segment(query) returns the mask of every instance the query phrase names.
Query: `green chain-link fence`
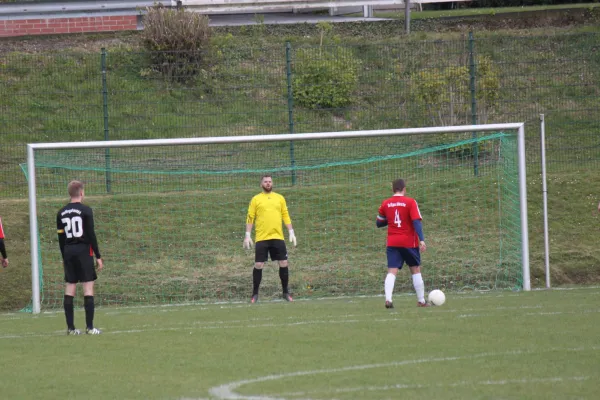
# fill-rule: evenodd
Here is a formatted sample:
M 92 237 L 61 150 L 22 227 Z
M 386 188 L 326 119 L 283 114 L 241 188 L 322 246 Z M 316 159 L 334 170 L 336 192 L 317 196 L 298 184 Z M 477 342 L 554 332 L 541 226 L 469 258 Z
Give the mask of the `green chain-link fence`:
M 415 41 L 359 46 L 295 46 L 290 44 L 263 48 L 237 48 L 225 46 L 207 55 L 208 63 L 166 71 L 162 65 L 153 65 L 149 54 L 126 51 L 38 54 L 15 53 L 0 55 L 0 197 L 9 199 L 26 195 L 25 178 L 18 165 L 25 160 L 25 143 L 36 142 L 162 138 L 318 132 L 485 123 L 526 122 L 532 256 L 535 275 L 541 276 L 542 233 L 539 155 L 539 113 L 546 114 L 551 222 L 556 214 L 571 213 L 569 225 L 551 226 L 553 252 L 558 262 L 581 262 L 583 280 L 598 273 L 600 253 L 586 254 L 577 245 L 592 239 L 587 235 L 589 216 L 597 198 L 593 181 L 599 160 L 600 37 L 597 33 L 522 37 L 490 36 L 482 40 L 471 34 L 460 40 Z
M 200 66 L 193 80 L 166 80 L 147 54 L 130 52 L 51 54 L 7 54 L 0 56 L 0 116 L 1 154 L 0 181 L 5 188 L 0 195 L 6 197 L 24 193 L 24 179 L 18 171 L 18 164 L 24 161 L 24 143 L 33 142 L 267 134 L 430 126 L 474 123 L 526 121 L 531 140 L 529 163 L 537 164 L 537 122 L 540 112 L 547 115 L 551 163 L 578 160 L 595 154 L 588 142 L 590 130 L 598 126 L 598 34 L 578 34 L 537 37 L 505 37 L 478 39 L 471 36 L 451 41 L 414 41 L 384 45 L 302 47 L 284 46 L 265 48 L 222 48 L 210 55 L 209 64 Z M 332 79 L 335 85 L 315 80 L 314 71 Z M 585 135 L 581 150 L 573 146 L 579 135 Z

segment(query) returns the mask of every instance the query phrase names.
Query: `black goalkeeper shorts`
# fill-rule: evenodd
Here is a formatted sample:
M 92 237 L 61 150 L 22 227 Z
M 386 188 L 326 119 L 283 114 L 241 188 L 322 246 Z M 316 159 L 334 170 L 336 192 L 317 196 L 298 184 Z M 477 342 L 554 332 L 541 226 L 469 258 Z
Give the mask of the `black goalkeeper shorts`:
M 272 261 L 282 261 L 288 259 L 286 246 L 284 240 L 276 239 L 271 239 L 257 242 L 255 248 L 255 262 L 264 262 L 268 261 L 269 254 Z

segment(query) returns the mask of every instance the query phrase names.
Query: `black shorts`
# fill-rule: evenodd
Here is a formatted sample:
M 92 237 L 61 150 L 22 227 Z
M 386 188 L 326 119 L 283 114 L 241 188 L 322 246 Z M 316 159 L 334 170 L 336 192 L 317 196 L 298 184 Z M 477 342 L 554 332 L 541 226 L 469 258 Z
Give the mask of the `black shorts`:
M 97 278 L 94 259 L 90 246 L 86 244 L 78 244 L 74 245 L 69 245 L 64 247 L 64 268 L 65 282 L 70 283 L 86 282 L 95 281 Z
M 261 241 L 256 242 L 255 251 L 255 262 L 264 262 L 268 261 L 269 254 L 272 261 L 280 261 L 287 260 L 287 251 L 286 246 L 284 240 L 276 239 L 269 240 Z

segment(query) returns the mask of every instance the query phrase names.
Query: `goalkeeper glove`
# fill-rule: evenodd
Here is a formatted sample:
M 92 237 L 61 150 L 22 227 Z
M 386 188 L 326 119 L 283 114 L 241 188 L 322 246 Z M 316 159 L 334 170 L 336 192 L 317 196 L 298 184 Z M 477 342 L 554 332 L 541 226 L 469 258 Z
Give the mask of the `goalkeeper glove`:
M 243 242 L 243 248 L 246 249 L 251 249 L 253 245 L 253 241 L 252 241 L 250 232 L 246 232 L 245 234 L 245 238 Z
M 297 241 L 295 236 L 294 231 L 292 228 L 290 231 L 289 229 L 289 240 L 293 245 L 295 248 L 297 245 Z

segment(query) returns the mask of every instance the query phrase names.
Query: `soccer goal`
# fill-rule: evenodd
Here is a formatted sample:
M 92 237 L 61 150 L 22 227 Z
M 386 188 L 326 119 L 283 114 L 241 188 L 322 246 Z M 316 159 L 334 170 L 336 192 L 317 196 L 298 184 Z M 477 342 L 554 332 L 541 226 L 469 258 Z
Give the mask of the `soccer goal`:
M 375 228 L 375 219 L 380 202 L 391 195 L 391 181 L 403 177 L 407 182 L 407 194 L 419 202 L 428 249 L 421 259 L 426 289 L 439 288 L 450 291 L 509 289 L 530 290 L 527 218 L 524 130 L 523 123 L 277 135 L 32 144 L 27 145 L 27 164 L 22 167 L 28 176 L 32 267 L 32 312 L 61 306 L 63 295 L 63 271 L 56 235 L 56 211 L 69 201 L 65 190 L 70 179 L 85 182 L 85 203 L 93 207 L 99 244 L 105 263 L 96 285 L 96 303 L 102 305 L 140 305 L 249 300 L 254 253 L 242 248 L 246 212 L 251 197 L 260 192 L 259 180 L 266 173 L 273 177 L 275 191 L 285 195 L 298 240 L 298 248 L 288 248 L 291 271 L 290 288 L 296 297 L 374 295 L 382 293 L 382 280 L 386 270 L 385 247 L 386 230 Z M 262 298 L 280 296 L 278 270 L 267 264 L 263 277 Z M 396 292 L 412 293 L 411 279 L 397 279 Z

